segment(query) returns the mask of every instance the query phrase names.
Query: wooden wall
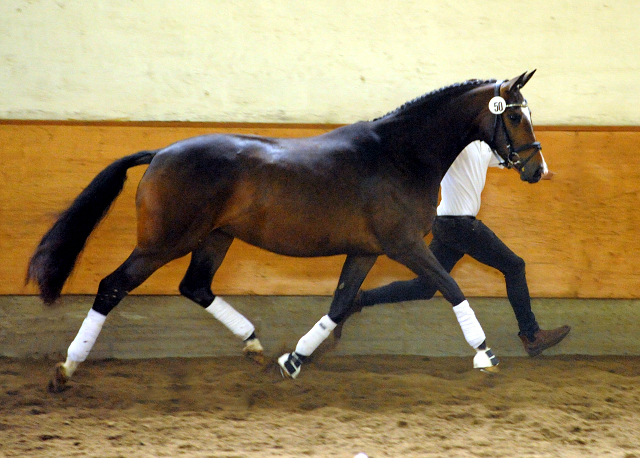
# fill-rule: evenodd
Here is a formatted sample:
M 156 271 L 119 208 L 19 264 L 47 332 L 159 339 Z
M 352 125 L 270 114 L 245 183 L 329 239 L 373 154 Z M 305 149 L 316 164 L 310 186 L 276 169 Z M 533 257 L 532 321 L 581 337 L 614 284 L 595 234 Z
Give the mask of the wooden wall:
M 640 187 L 640 128 L 568 128 L 543 126 L 536 128 L 547 162 L 556 175 L 553 180 L 531 185 L 520 181 L 513 171 L 491 170 L 483 196 L 483 209 L 479 216 L 516 252 L 526 260 L 531 293 L 535 297 L 612 298 L 639 298 L 640 262 L 637 254 L 640 250 L 638 198 Z M 33 249 L 55 218 L 99 171 L 115 159 L 142 149 L 156 148 L 186 137 L 213 132 L 233 132 L 277 136 L 304 136 L 318 134 L 336 126 L 318 125 L 25 122 L 0 121 L 0 295 L 35 294 L 34 286 L 24 286 L 26 265 Z M 281 257 L 235 241 L 214 282 L 214 292 L 229 295 L 249 294 L 270 295 L 328 295 L 335 289 L 343 257 L 300 259 Z M 63 292 L 71 294 L 94 294 L 100 280 L 123 262 L 135 245 L 134 193 L 145 167 L 130 169 L 128 183 L 107 218 L 95 232 Z M 504 282 L 498 272 L 465 258 L 454 270 L 454 276 L 468 296 L 504 297 Z M 185 258 L 167 264 L 134 292 L 140 294 L 175 294 L 188 262 Z M 370 287 L 413 276 L 404 268 L 382 256 L 364 284 Z

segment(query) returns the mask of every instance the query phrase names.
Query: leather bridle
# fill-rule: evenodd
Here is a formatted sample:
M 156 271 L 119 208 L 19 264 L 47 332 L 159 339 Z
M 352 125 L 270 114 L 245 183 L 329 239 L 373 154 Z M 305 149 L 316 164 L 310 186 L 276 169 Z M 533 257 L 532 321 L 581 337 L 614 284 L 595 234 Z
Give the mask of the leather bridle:
M 514 149 L 511 143 L 511 139 L 503 118 L 504 113 L 508 108 L 519 107 L 523 108 L 528 107 L 526 99 L 521 103 L 516 103 L 506 104 L 503 112 L 495 115 L 494 127 L 491 142 L 493 146 L 497 131 L 500 125 L 501 126 L 506 139 L 508 154 L 507 160 L 498 155 L 502 161 L 501 165 L 507 168 L 514 168 L 520 172 L 530 160 L 541 150 L 541 146 L 540 142 L 535 142 L 529 143 Z M 500 89 L 503 81 L 496 81 L 494 89 L 494 96 L 500 96 Z M 519 153 L 530 149 L 534 149 L 531 155 L 522 160 Z

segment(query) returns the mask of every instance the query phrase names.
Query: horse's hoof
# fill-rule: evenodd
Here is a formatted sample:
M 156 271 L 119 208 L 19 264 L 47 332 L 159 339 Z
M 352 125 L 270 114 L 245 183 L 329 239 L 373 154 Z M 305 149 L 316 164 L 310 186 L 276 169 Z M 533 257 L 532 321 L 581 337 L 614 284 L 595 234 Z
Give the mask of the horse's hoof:
M 492 372 L 494 373 L 499 371 L 498 367 L 499 361 L 497 357 L 493 353 L 489 347 L 484 350 L 478 350 L 473 360 L 474 368 L 486 372 Z
M 69 379 L 66 374 L 65 368 L 63 363 L 56 364 L 54 374 L 48 385 L 48 391 L 51 393 L 60 393 L 68 389 L 67 383 Z
M 265 366 L 267 362 L 267 360 L 263 352 L 261 352 L 245 350 L 244 353 L 245 357 L 247 358 L 254 363 L 261 366 Z
M 483 372 L 494 374 L 500 372 L 500 370 L 499 366 L 495 365 L 497 366 L 485 367 L 487 368 L 480 368 L 480 371 Z
M 247 341 L 245 346 L 243 350 L 244 355 L 249 359 L 255 363 L 262 366 L 266 365 L 266 359 L 264 355 L 264 350 L 262 346 L 257 338 Z
M 295 352 L 283 354 L 278 360 L 280 368 L 281 375 L 285 378 L 290 378 L 295 379 L 299 375 L 302 362 L 297 356 Z

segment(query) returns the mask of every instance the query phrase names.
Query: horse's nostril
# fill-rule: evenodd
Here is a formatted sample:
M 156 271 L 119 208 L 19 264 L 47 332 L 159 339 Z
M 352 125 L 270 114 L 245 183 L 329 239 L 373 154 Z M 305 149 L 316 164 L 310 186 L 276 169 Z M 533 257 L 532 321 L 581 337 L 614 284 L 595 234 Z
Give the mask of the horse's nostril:
M 533 178 L 533 182 L 537 182 L 541 179 L 542 175 L 542 167 L 539 167 L 534 174 Z
M 527 177 L 525 177 L 525 173 L 521 175 L 521 179 L 530 183 L 536 183 L 541 180 L 542 174 L 542 169 L 540 166 L 531 176 Z

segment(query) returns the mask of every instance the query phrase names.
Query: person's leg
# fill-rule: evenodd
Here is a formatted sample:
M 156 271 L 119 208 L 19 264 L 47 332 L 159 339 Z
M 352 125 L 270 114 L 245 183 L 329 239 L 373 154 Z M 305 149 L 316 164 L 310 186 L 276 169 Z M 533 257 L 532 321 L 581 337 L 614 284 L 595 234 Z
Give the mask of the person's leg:
M 536 356 L 546 349 L 556 345 L 567 336 L 570 331 L 570 327 L 565 325 L 548 331 L 540 329 L 531 308 L 531 302 L 525 272 L 525 262 L 504 244 L 487 226 L 476 218 L 456 218 L 457 230 L 448 232 L 447 243 L 451 248 L 464 252 L 484 264 L 497 269 L 505 276 L 507 295 L 517 320 L 520 331 L 519 335 L 526 351 L 531 356 Z
M 539 329 L 535 316 L 531 309 L 531 302 L 525 272 L 525 261 L 517 255 L 498 238 L 496 234 L 478 219 L 471 221 L 472 228 L 468 233 L 468 239 L 461 242 L 466 252 L 472 257 L 482 263 L 498 270 L 505 276 L 507 295 L 517 320 L 520 332 L 531 339 Z

